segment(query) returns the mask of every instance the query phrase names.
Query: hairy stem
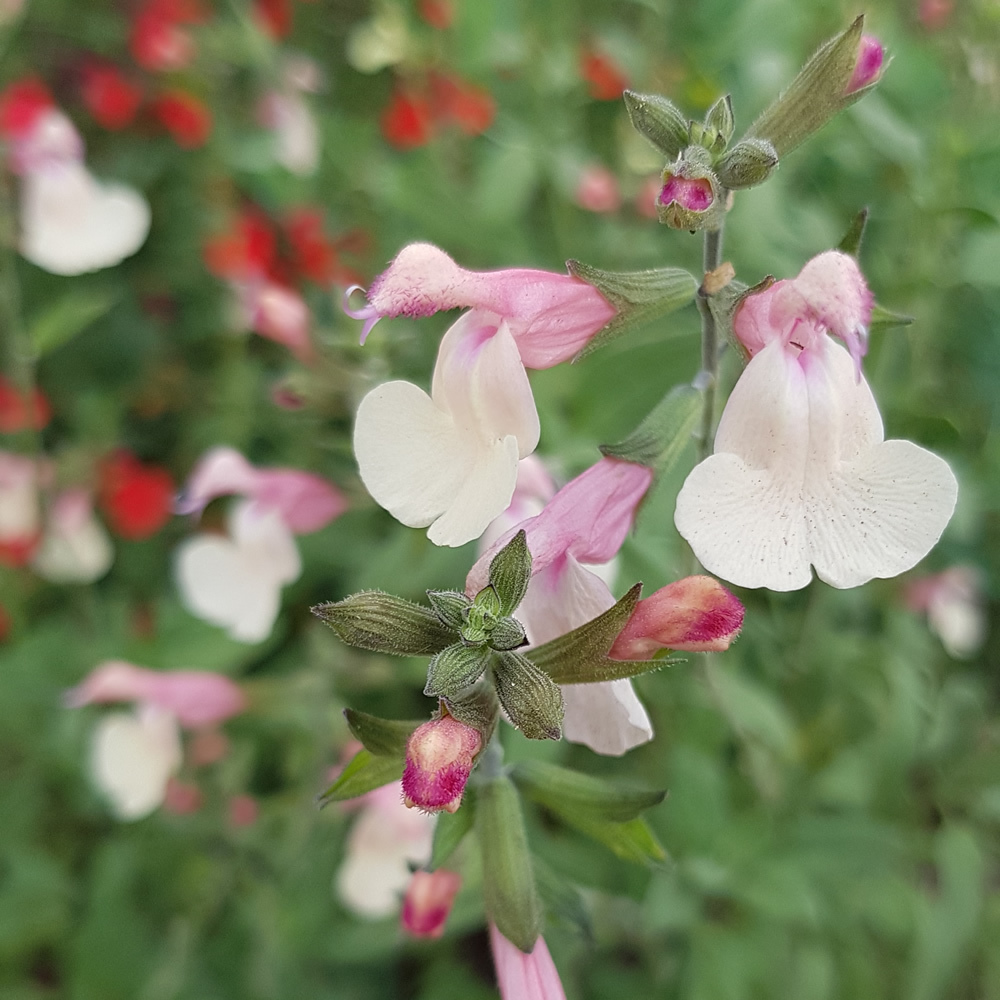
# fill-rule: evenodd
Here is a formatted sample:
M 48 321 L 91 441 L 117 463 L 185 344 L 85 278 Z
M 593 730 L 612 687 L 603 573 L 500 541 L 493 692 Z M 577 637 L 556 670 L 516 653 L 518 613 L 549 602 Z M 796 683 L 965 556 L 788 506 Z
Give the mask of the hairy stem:
M 701 369 L 697 381 L 703 392 L 703 410 L 698 442 L 698 462 L 704 460 L 708 455 L 711 447 L 718 373 L 719 349 L 717 327 L 708 301 L 709 295 L 703 284 L 699 290 L 697 303 L 701 318 L 702 334 Z M 719 267 L 722 262 L 723 226 L 717 229 L 705 231 L 703 249 L 703 270 L 706 275 Z

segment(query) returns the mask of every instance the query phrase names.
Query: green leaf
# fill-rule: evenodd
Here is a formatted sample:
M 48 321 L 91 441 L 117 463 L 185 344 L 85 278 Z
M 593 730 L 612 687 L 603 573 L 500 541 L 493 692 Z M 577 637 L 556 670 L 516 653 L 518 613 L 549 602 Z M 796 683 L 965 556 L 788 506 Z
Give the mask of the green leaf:
M 594 819 L 621 823 L 634 819 L 641 811 L 663 802 L 666 791 L 631 788 L 540 761 L 524 761 L 514 767 L 510 776 L 527 797 L 544 805 L 572 812 L 580 812 Z
M 61 346 L 111 310 L 118 300 L 118 293 L 103 289 L 74 291 L 62 297 L 48 307 L 31 322 L 28 333 L 32 344 L 39 357 Z
M 341 801 L 357 797 L 379 787 L 401 779 L 405 761 L 400 757 L 377 756 L 362 748 L 352 759 L 341 774 L 317 799 L 317 803 L 321 808 L 333 801 Z
M 531 578 L 532 559 L 527 546 L 525 530 L 520 530 L 514 536 L 491 560 L 489 570 L 489 582 L 495 590 L 500 602 L 500 614 L 511 615 L 522 601 Z
M 857 257 L 861 246 L 869 215 L 869 209 L 865 206 L 853 219 L 847 231 L 837 247 L 841 252 Z
M 562 695 L 558 687 L 549 676 L 523 655 L 513 651 L 496 651 L 494 655 L 493 667 L 496 689 L 500 702 L 512 723 L 517 728 L 529 739 L 560 739 L 564 708 Z
M 571 274 L 596 287 L 617 309 L 617 313 L 577 355 L 573 361 L 582 359 L 633 328 L 656 320 L 692 302 L 697 294 L 699 282 L 688 272 L 682 269 L 669 268 L 623 273 L 605 271 L 570 259 L 566 265 Z
M 912 316 L 894 313 L 875 303 L 869 325 L 869 333 L 876 331 L 884 331 L 892 328 L 911 325 L 914 321 Z
M 666 852 L 645 820 L 639 817 L 626 822 L 617 822 L 595 818 L 585 812 L 557 807 L 547 803 L 546 807 L 569 825 L 602 844 L 623 860 L 641 864 L 661 863 L 667 860 Z
M 593 941 L 593 930 L 589 909 L 580 890 L 567 878 L 554 870 L 536 855 L 533 860 L 537 890 L 544 905 L 546 915 L 567 925 L 574 931 L 589 941 Z
M 670 471 L 690 442 L 701 417 L 703 402 L 702 392 L 690 385 L 682 385 L 673 387 L 624 441 L 615 445 L 602 445 L 599 450 L 606 456 L 633 462 L 653 468 L 661 476 Z
M 865 93 L 868 87 L 849 96 L 844 94 L 856 64 L 865 18 L 861 15 L 843 32 L 824 43 L 808 61 L 788 87 L 756 120 L 746 134 L 745 138 L 761 138 L 770 141 L 781 158 L 810 135 L 822 127 L 835 114 L 852 103 Z
M 413 731 L 425 721 L 386 720 L 369 714 L 348 708 L 343 711 L 350 731 L 373 756 L 393 756 L 401 758 L 405 756 L 407 742 Z
M 424 694 L 433 697 L 449 697 L 457 694 L 474 683 L 485 671 L 491 655 L 491 650 L 487 646 L 479 647 L 455 643 L 435 655 L 430 662 Z
M 454 813 L 442 812 L 438 813 L 434 831 L 431 858 L 428 864 L 428 870 L 433 871 L 445 864 L 466 835 L 472 829 L 475 820 L 476 800 L 475 788 L 467 784 L 460 808 Z
M 484 903 L 487 915 L 506 938 L 527 954 L 532 950 L 540 932 L 541 910 L 536 889 L 532 862 L 518 794 L 509 778 L 501 777 L 478 786 L 475 825 L 482 855 Z
M 591 683 L 628 677 L 659 669 L 673 661 L 662 659 L 637 661 L 613 660 L 607 656 L 615 640 L 629 619 L 641 593 L 641 584 L 636 584 L 609 610 L 574 630 L 550 642 L 526 651 L 523 655 L 547 673 L 556 684 Z
M 433 655 L 456 641 L 455 632 L 447 628 L 431 610 L 398 597 L 378 591 L 364 591 L 339 601 L 317 605 L 310 610 L 335 631 L 344 642 L 358 648 L 395 655 Z
M 464 622 L 466 612 L 472 603 L 463 592 L 452 591 L 436 591 L 428 590 L 426 593 L 434 612 L 445 626 L 456 631 L 460 630 Z

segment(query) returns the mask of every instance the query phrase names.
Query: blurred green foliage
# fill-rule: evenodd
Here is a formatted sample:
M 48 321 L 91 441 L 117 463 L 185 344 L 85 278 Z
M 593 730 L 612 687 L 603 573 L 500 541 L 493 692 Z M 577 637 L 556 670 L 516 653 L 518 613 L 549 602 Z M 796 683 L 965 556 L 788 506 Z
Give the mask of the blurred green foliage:
M 360 74 L 345 61 L 348 32 L 374 12 L 364 0 L 296 2 L 292 37 L 277 45 L 256 29 L 244 0 L 219 1 L 198 35 L 199 59 L 180 78 L 210 105 L 216 126 L 206 147 L 187 152 L 144 124 L 113 134 L 95 126 L 74 96 L 73 70 L 82 51 L 127 63 L 128 9 L 119 3 L 29 0 L 21 18 L 4 27 L 2 81 L 39 73 L 85 135 L 94 172 L 135 184 L 152 202 L 152 235 L 137 256 L 97 274 L 61 279 L 10 256 L 20 303 L 4 292 L 5 338 L 16 311 L 38 352 L 37 377 L 56 413 L 40 442 L 66 468 L 82 468 L 120 444 L 184 477 L 206 447 L 230 443 L 259 463 L 305 467 L 332 479 L 351 496 L 352 510 L 300 544 L 306 566 L 269 641 L 245 647 L 181 610 L 171 575 L 171 550 L 190 528 L 178 518 L 147 542 L 118 541 L 114 568 L 92 587 L 52 587 L 23 570 L 0 568 L 0 600 L 14 623 L 0 650 L 0 994 L 11 1000 L 226 1000 L 495 997 L 474 870 L 442 941 L 408 942 L 392 919 L 367 923 L 347 912 L 332 890 L 351 815 L 312 806 L 349 735 L 339 712 L 346 705 L 402 719 L 424 715 L 422 665 L 348 650 L 307 615 L 308 605 L 377 586 L 410 598 L 461 583 L 473 549 L 439 550 L 374 507 L 357 480 L 348 442 L 352 411 L 365 390 L 390 374 L 426 385 L 445 317 L 381 322 L 364 348 L 329 290 L 307 289 L 322 356 L 306 371 L 276 344 L 226 333 L 226 288 L 204 268 L 201 246 L 245 200 L 277 216 L 296 204 L 320 205 L 331 233 L 363 228 L 370 241 L 357 266 L 370 277 L 408 240 L 434 241 L 467 267 L 536 266 L 560 270 L 568 257 L 610 269 L 700 265 L 700 240 L 656 226 L 630 201 L 662 164 L 629 128 L 621 102 L 593 100 L 578 69 L 581 45 L 608 52 L 638 90 L 664 93 L 694 116 L 730 91 L 741 131 L 817 45 L 857 13 L 836 3 L 639 0 L 457 0 L 454 25 L 436 32 L 400 3 L 417 52 L 400 74 L 446 69 L 487 88 L 497 104 L 494 124 L 475 139 L 447 129 L 421 149 L 394 150 L 378 129 L 395 71 Z M 997 709 L 1000 632 L 970 661 L 954 661 L 903 602 L 901 581 L 840 593 L 818 583 L 798 594 L 745 593 L 747 628 L 729 654 L 674 665 L 638 680 L 658 737 L 621 760 L 599 758 L 580 746 L 531 744 L 506 730 L 508 760 L 541 759 L 670 791 L 647 816 L 670 861 L 650 869 L 629 865 L 542 809 L 526 817 L 541 860 L 540 885 L 553 918 L 544 930 L 571 999 L 1000 1000 L 1000 720 Z M 766 185 L 739 195 L 727 225 L 725 253 L 742 281 L 795 274 L 807 258 L 837 243 L 861 206 L 872 210 L 861 263 L 881 305 L 914 316 L 914 324 L 877 334 L 865 366 L 888 430 L 945 454 L 962 483 L 958 514 L 926 568 L 970 562 L 981 570 L 991 613 L 1000 599 L 1000 10 L 995 3 L 900 0 L 870 6 L 867 29 L 885 41 L 892 60 L 880 88 L 791 155 Z M 60 693 L 108 656 L 155 667 L 215 669 L 246 682 L 253 708 L 227 726 L 233 752 L 198 775 L 207 802 L 193 815 L 158 814 L 130 825 L 115 821 L 86 776 L 87 739 L 97 712 L 62 709 Z M 690 380 L 698 366 L 697 313 L 690 307 L 579 362 L 531 375 L 543 427 L 540 449 L 568 477 L 596 460 L 598 443 L 621 441 L 673 384 Z M 309 100 L 321 123 L 322 159 L 314 177 L 296 177 L 269 161 L 252 108 L 288 48 L 312 55 L 326 76 L 325 91 Z M 649 499 L 619 564 L 619 594 L 639 578 L 650 592 L 688 569 L 672 525 L 673 499 L 694 454 Z M 596 215 L 573 202 L 580 171 L 595 163 L 612 169 L 626 198 L 618 211 Z M 308 402 L 295 412 L 270 405 L 271 386 L 288 376 Z M 227 821 L 227 799 L 250 793 L 261 815 L 246 828 Z

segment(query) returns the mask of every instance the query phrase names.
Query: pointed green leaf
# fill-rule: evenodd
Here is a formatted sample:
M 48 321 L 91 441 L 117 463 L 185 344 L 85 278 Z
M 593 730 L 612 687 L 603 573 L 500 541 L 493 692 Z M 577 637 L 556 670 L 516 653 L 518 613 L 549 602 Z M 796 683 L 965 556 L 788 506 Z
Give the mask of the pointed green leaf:
M 42 356 L 67 342 L 110 311 L 117 301 L 118 293 L 105 289 L 73 291 L 47 306 L 32 322 L 29 329 L 30 340 L 38 356 Z
M 735 121 L 730 94 L 720 97 L 710 108 L 705 117 L 705 125 L 718 132 L 722 139 L 722 149 L 732 137 L 735 126 Z
M 401 758 L 405 756 L 407 740 L 413 731 L 426 720 L 411 721 L 407 720 L 388 720 L 349 708 L 343 711 L 351 732 L 373 756 L 393 756 Z
M 601 445 L 600 450 L 603 455 L 637 463 L 654 468 L 660 477 L 670 471 L 691 441 L 702 414 L 703 394 L 691 385 L 674 386 L 642 421 L 636 429 L 621 443 L 614 445 Z
M 460 808 L 454 813 L 442 812 L 438 813 L 433 838 L 431 858 L 427 867 L 431 872 L 444 865 L 473 826 L 475 817 L 475 804 L 476 796 L 475 789 L 467 784 Z
M 847 254 L 857 257 L 861 246 L 869 215 L 869 209 L 865 206 L 853 219 L 846 233 L 836 248 Z
M 596 287 L 619 311 L 573 360 L 582 359 L 633 328 L 656 320 L 691 303 L 697 294 L 699 282 L 686 270 L 675 268 L 668 268 L 626 273 L 604 271 L 571 259 L 566 264 L 570 273 Z
M 466 613 L 472 603 L 465 594 L 457 591 L 438 591 L 428 590 L 426 593 L 434 612 L 445 626 L 456 631 L 460 630 L 464 622 Z
M 522 601 L 531 578 L 532 559 L 527 546 L 525 530 L 521 530 L 492 558 L 489 569 L 489 581 L 500 600 L 500 614 L 511 615 Z
M 317 605 L 310 610 L 336 632 L 341 639 L 349 645 L 368 650 L 396 655 L 433 655 L 456 641 L 456 634 L 446 627 L 431 610 L 398 597 L 378 591 L 365 591 L 339 601 Z
M 640 864 L 661 863 L 667 860 L 666 852 L 645 820 L 641 817 L 622 823 L 592 818 L 589 814 L 556 808 L 550 809 L 566 823 L 605 846 L 622 859 Z
M 433 697 L 447 697 L 457 694 L 474 683 L 483 674 L 492 653 L 488 647 L 467 646 L 462 643 L 457 643 L 436 654 L 430 661 L 424 694 Z
M 402 757 L 376 756 L 365 749 L 358 752 L 336 780 L 317 798 L 317 804 L 322 807 L 333 801 L 341 801 L 357 797 L 379 787 L 400 779 L 404 768 L 404 761 Z
M 540 932 L 541 912 L 519 797 L 509 778 L 501 777 L 477 787 L 475 826 L 482 854 L 484 904 L 487 916 L 506 938 L 527 954 L 532 950 Z
M 897 327 L 910 325 L 914 321 L 912 316 L 894 313 L 875 303 L 869 325 L 869 332 L 878 331 L 883 331 Z
M 641 811 L 663 802 L 666 791 L 631 788 L 540 761 L 525 761 L 516 765 L 511 773 L 512 779 L 526 796 L 544 805 L 563 810 L 585 814 L 594 819 L 621 823 L 634 819 Z
M 514 651 L 498 652 L 494 654 L 493 666 L 496 689 L 500 702 L 511 721 L 528 739 L 560 739 L 561 735 L 564 707 L 562 695 L 558 687 L 549 676 L 523 655 Z

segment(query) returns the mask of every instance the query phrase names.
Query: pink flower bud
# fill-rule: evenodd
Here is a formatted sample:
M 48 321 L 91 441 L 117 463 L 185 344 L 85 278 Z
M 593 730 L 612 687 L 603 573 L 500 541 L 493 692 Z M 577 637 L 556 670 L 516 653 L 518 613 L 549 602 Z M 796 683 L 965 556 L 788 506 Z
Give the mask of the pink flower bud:
M 499 989 L 502 1000 L 565 1000 L 565 994 L 556 968 L 543 938 L 539 936 L 531 953 L 525 954 L 501 934 L 494 924 L 490 923 L 489 928 L 491 945 Z
M 402 782 L 405 804 L 410 807 L 415 806 L 428 811 L 445 811 L 454 813 L 460 806 L 464 790 L 476 756 L 482 748 L 482 737 L 478 731 L 447 715 L 423 724 L 412 733 L 407 744 L 405 767 Z
M 873 36 L 865 35 L 860 40 L 857 60 L 851 77 L 844 92 L 845 96 L 853 93 L 876 82 L 881 74 L 884 58 L 884 48 L 879 40 Z
M 722 651 L 727 649 L 742 627 L 745 609 L 739 600 L 715 579 L 702 575 L 685 578 L 668 585 L 638 603 L 628 622 L 616 640 L 610 652 L 612 659 L 648 659 L 660 648 L 697 652 Z
M 686 210 L 693 212 L 700 212 L 705 211 L 712 205 L 714 198 L 711 182 L 706 178 L 687 178 L 665 172 L 663 186 L 658 198 L 658 203 L 665 206 L 675 202 Z
M 461 886 L 461 875 L 444 869 L 438 869 L 432 873 L 420 870 L 414 872 L 405 894 L 401 915 L 402 926 L 410 934 L 417 937 L 438 938 L 442 935 L 455 898 Z

